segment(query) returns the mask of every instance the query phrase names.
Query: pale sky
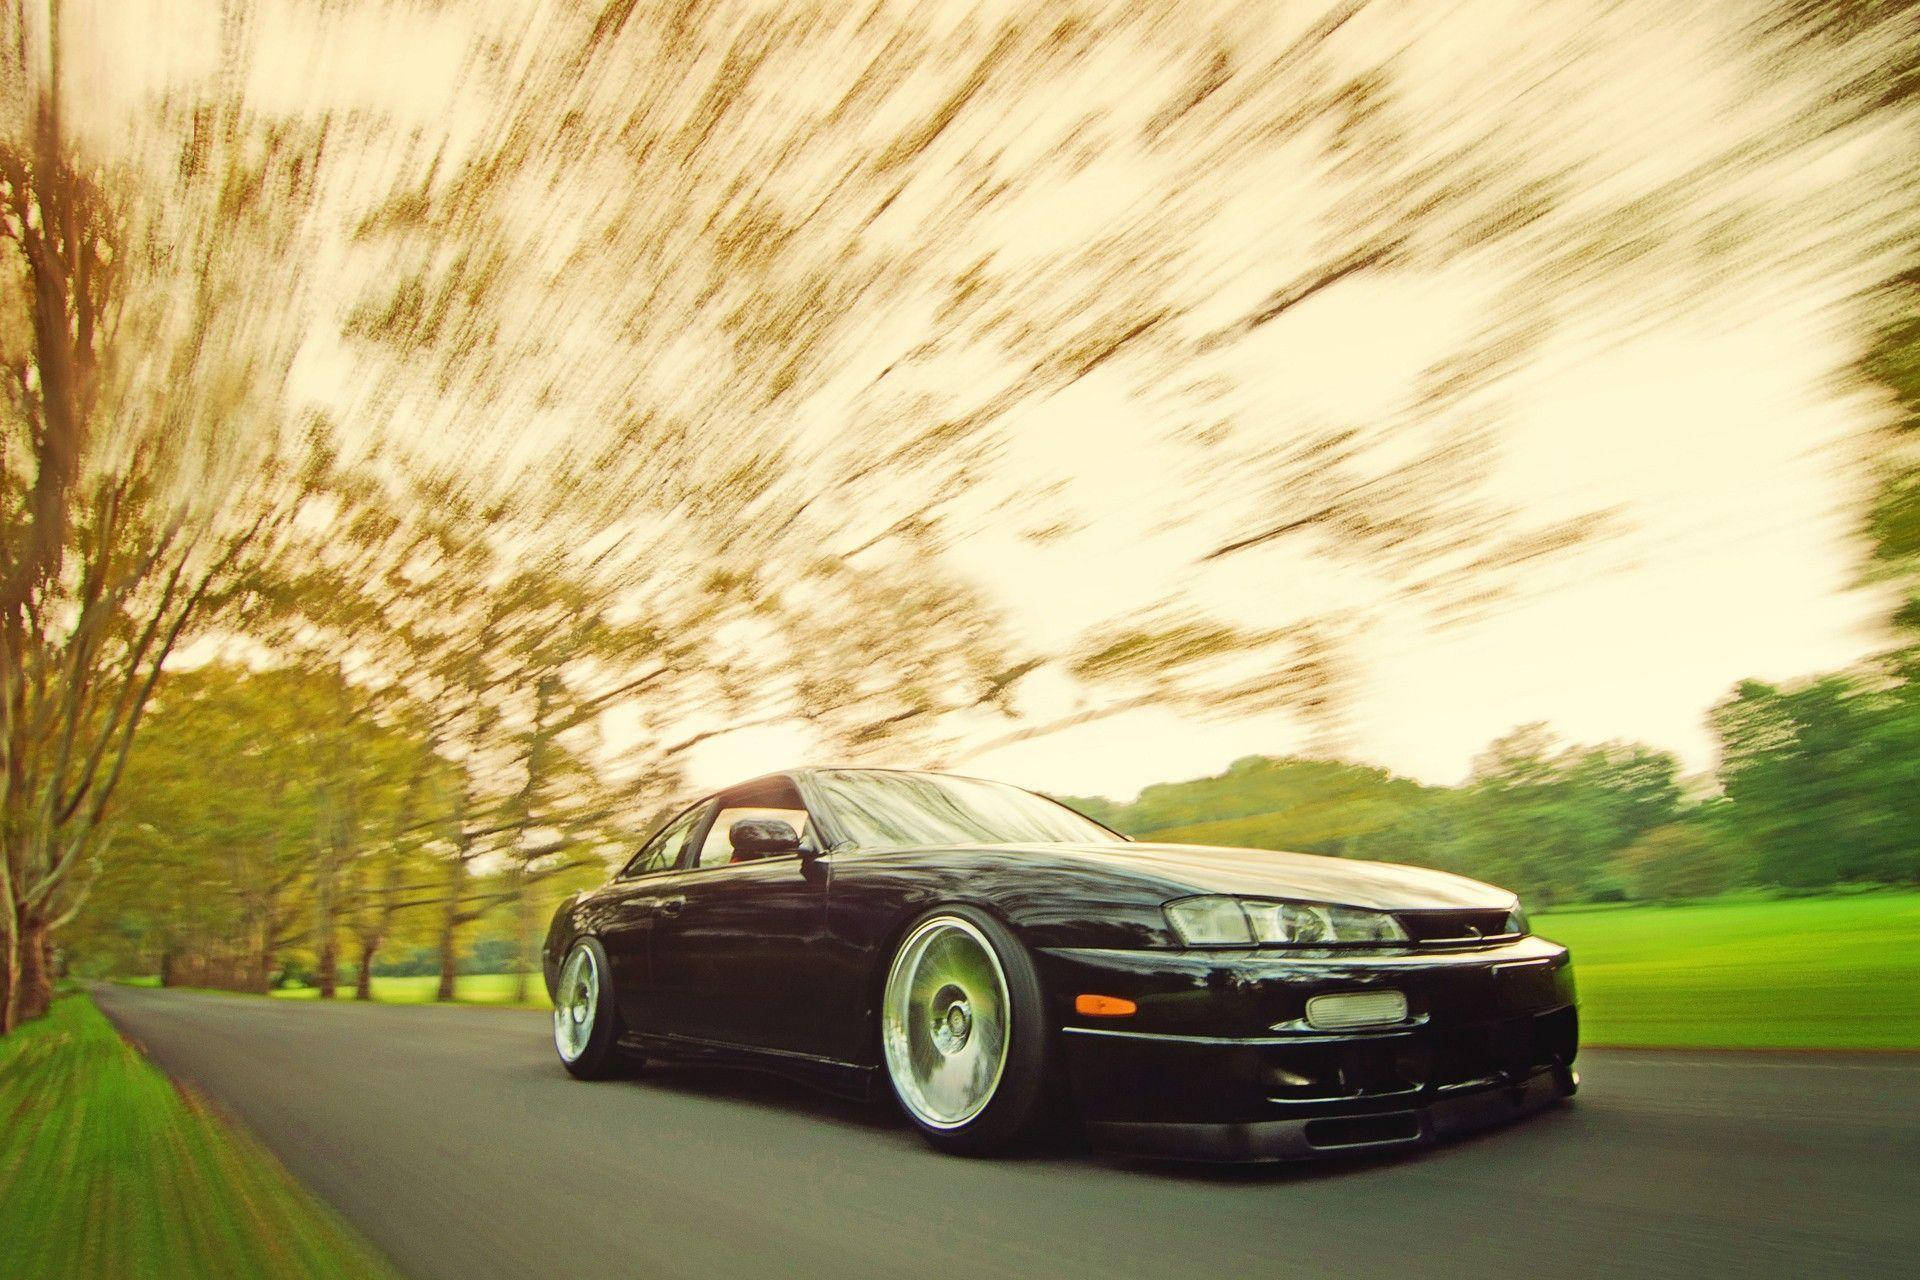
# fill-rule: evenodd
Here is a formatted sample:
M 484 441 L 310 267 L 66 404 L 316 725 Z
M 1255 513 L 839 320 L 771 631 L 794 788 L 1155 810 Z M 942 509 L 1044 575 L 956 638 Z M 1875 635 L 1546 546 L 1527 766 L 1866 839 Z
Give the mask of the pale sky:
M 1774 309 L 1732 324 L 1665 327 L 1625 347 L 1555 353 L 1529 385 L 1502 481 L 1541 511 L 1624 505 L 1628 519 L 1619 534 L 1536 574 L 1532 587 L 1485 618 L 1431 633 L 1408 621 L 1354 636 L 1366 675 L 1340 753 L 1431 782 L 1457 782 L 1490 739 L 1519 724 L 1541 720 L 1571 743 L 1634 738 L 1677 753 L 1690 771 L 1713 765 L 1705 712 L 1741 678 L 1790 679 L 1847 665 L 1885 645 L 1886 600 L 1855 583 L 1861 550 L 1851 539 L 1850 457 L 1856 430 L 1872 407 L 1836 396 L 1829 376 L 1847 348 L 1834 323 Z M 1188 557 L 1151 558 L 1160 545 L 1125 528 L 1133 497 L 1157 483 L 1152 451 L 1101 448 L 1113 429 L 1108 406 L 1082 414 L 1067 405 L 1050 428 L 1062 452 L 1085 460 L 1074 493 L 1103 495 L 1088 529 L 1065 546 L 1037 549 L 1012 539 L 971 549 L 974 568 L 1036 636 L 1059 639 L 1077 623 L 1139 593 L 1141 574 L 1183 573 Z M 1142 709 L 968 759 L 966 770 L 1054 792 L 1129 797 L 1145 784 L 1214 773 L 1245 754 L 1280 754 L 1313 746 L 1299 722 L 1279 715 L 1218 723 Z M 710 786 L 812 756 L 800 731 L 749 731 L 706 744 L 692 765 L 696 785 Z M 1332 371 L 1323 382 L 1335 395 L 1345 365 L 1364 365 L 1378 349 L 1377 315 L 1359 314 L 1319 327 L 1312 366 Z M 1255 551 L 1235 584 L 1263 583 L 1283 595 L 1294 581 L 1285 552 Z M 1063 690 L 1053 705 L 1069 710 L 1073 694 Z M 1346 389 L 1365 394 L 1364 375 Z

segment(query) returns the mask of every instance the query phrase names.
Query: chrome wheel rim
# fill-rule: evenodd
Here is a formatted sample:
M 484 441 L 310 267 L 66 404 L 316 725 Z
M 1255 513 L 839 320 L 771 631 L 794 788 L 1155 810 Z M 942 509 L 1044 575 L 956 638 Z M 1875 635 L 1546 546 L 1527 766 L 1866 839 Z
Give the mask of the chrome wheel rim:
M 1004 1070 L 1007 1052 L 1010 1001 L 1004 971 L 990 942 L 974 924 L 957 916 L 938 916 L 922 922 L 902 943 L 888 976 L 882 1006 L 883 1046 L 889 1072 L 901 1102 L 918 1121 L 935 1129 L 955 1129 L 974 1119 L 991 1101 Z
M 564 1062 L 576 1062 L 585 1051 L 592 1035 L 598 1003 L 600 983 L 597 962 L 591 949 L 582 945 L 576 948 L 568 959 L 557 984 L 554 1008 L 554 1031 L 556 1047 Z

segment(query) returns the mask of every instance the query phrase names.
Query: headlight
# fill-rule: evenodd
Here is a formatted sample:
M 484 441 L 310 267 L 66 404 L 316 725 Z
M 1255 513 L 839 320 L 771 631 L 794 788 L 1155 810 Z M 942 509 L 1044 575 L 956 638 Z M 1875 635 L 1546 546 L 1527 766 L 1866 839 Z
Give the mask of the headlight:
M 1506 933 L 1524 936 L 1530 934 L 1530 923 L 1523 906 L 1517 902 L 1508 914 L 1505 926 Z
M 1176 934 L 1189 946 L 1254 945 L 1255 939 L 1247 915 L 1237 899 L 1220 896 L 1207 896 L 1183 899 L 1167 904 L 1163 910 Z
M 1407 935 L 1396 920 L 1387 913 L 1327 904 L 1247 899 L 1212 895 L 1182 899 L 1166 904 L 1164 911 L 1174 932 L 1189 946 L 1245 946 L 1276 944 L 1307 946 L 1407 941 Z

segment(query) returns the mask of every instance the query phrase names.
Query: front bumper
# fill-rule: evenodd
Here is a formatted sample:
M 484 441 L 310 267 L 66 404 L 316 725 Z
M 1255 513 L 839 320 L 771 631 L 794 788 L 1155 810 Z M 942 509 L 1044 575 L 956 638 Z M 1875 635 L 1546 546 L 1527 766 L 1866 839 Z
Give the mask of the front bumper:
M 1577 1091 L 1578 1076 L 1570 1067 L 1540 1070 L 1519 1082 L 1436 1099 L 1423 1106 L 1387 1111 L 1238 1123 L 1090 1122 L 1085 1127 L 1094 1146 L 1117 1153 L 1156 1158 L 1231 1163 L 1249 1163 L 1305 1160 L 1418 1146 L 1516 1120 L 1557 1103 Z
M 1040 954 L 1047 987 L 1059 1004 L 1062 1052 L 1090 1138 L 1102 1147 L 1156 1156 L 1235 1161 L 1285 1160 L 1419 1144 L 1529 1114 L 1574 1092 L 1578 1026 L 1572 971 L 1564 947 L 1530 938 L 1472 950 L 1352 953 L 1045 951 Z M 1330 1032 L 1310 1025 L 1304 1006 L 1316 994 L 1394 990 L 1406 996 L 1407 1016 L 1396 1024 Z M 1071 1003 L 1078 992 L 1125 997 L 1138 1006 L 1125 1020 L 1076 1016 Z

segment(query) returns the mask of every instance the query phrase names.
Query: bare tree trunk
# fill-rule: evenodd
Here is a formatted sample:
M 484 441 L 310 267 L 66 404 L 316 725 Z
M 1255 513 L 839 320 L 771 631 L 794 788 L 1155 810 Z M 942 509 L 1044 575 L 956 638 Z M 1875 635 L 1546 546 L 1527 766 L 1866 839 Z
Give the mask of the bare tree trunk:
M 452 1001 L 456 997 L 457 933 L 460 920 L 459 901 L 457 897 L 449 900 L 443 914 L 439 939 L 439 981 L 435 996 L 438 1001 Z
M 355 999 L 362 1001 L 372 1000 L 371 989 L 372 968 L 379 946 L 379 941 L 362 938 L 359 953 L 359 963 L 355 988 Z
M 526 1003 L 530 991 L 529 972 L 538 962 L 537 950 L 540 940 L 533 889 L 543 877 L 534 871 L 534 864 L 542 855 L 539 850 L 528 848 L 528 836 L 524 827 L 516 837 L 518 844 L 515 872 L 509 878 L 516 929 L 514 1003 Z M 561 683 L 553 671 L 546 671 L 537 682 L 533 729 L 527 748 L 525 782 L 518 798 L 517 816 L 523 823 L 531 822 L 536 806 L 543 796 L 552 739 L 556 730 L 553 724 L 554 703 L 561 690 Z
M 339 931 L 342 918 L 352 913 L 355 885 L 348 882 L 357 860 L 357 811 L 350 798 L 345 800 L 329 795 L 324 805 L 315 878 L 315 898 L 320 934 L 317 940 L 318 980 L 321 999 L 333 999 L 337 994 L 339 958 Z M 335 768 L 346 768 L 345 761 L 334 760 Z
M 468 870 L 463 851 L 457 853 L 448 865 L 448 881 L 438 942 L 439 950 L 439 980 L 435 1000 L 452 1002 L 456 997 L 460 931 L 466 920 L 464 902 L 468 879 Z
M 13 887 L 21 858 L 13 844 L 9 842 L 0 846 L 0 1037 L 10 1033 L 18 1024 L 15 1007 L 15 998 L 19 986 L 20 964 L 19 904 Z M 13 700 L 13 692 L 10 688 L 6 695 L 10 701 L 6 707 L 8 728 L 11 733 L 17 707 Z M 14 790 L 10 774 L 8 791 Z M 17 757 L 17 752 L 9 750 L 9 757 Z M 13 759 L 10 769 L 18 763 Z
M 245 980 L 250 990 L 264 994 L 271 990 L 275 956 L 274 937 L 276 932 L 270 904 L 255 901 L 249 908 L 248 940 L 251 950 L 246 962 Z
M 538 962 L 537 949 L 540 940 L 537 934 L 537 920 L 531 886 L 522 882 L 515 903 L 517 938 L 514 989 L 514 1003 L 525 1003 L 530 996 L 529 969 Z
M 338 945 L 334 931 L 329 927 L 323 927 L 317 959 L 317 979 L 320 999 L 333 1000 L 337 994 Z
M 472 839 L 467 828 L 467 796 L 463 786 L 456 794 L 454 817 L 457 845 L 448 864 L 448 877 L 439 938 L 439 980 L 436 996 L 437 1001 L 453 1001 L 456 995 L 459 931 L 466 919 L 464 903 L 468 880 L 468 860 L 471 854 Z
M 52 998 L 51 943 L 47 921 L 36 914 L 21 921 L 17 936 L 17 966 L 13 992 L 14 1026 L 44 1016 L 50 1007 Z
M 0 1036 L 10 1033 L 16 1024 L 13 1014 L 13 996 L 19 968 L 17 942 L 12 911 L 7 911 L 5 936 L 0 939 Z
M 333 860 L 334 849 L 323 839 L 319 851 L 320 865 L 316 872 L 314 885 L 316 921 L 317 983 L 321 1000 L 332 1000 L 337 993 L 338 946 L 336 870 Z
M 49 1006 L 51 1002 L 52 985 L 64 979 L 65 970 L 65 958 L 59 952 L 56 946 L 54 928 L 50 925 L 44 932 L 42 941 L 43 957 L 42 966 L 49 983 Z

